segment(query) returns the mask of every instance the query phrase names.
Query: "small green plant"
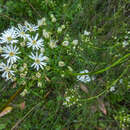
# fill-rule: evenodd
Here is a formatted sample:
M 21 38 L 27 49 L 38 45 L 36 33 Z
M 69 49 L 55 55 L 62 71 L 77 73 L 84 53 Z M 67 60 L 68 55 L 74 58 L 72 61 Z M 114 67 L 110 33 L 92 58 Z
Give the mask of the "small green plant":
M 56 130 L 69 129 L 75 130 L 82 129 L 92 130 L 107 129 L 127 129 L 129 126 L 129 115 L 128 111 L 129 103 L 129 69 L 129 51 L 130 33 L 128 29 L 128 1 L 126 0 L 113 1 L 89 0 L 83 0 L 81 1 L 75 0 L 16 0 L 9 0 L 5 1 L 0 1 L 0 29 L 0 111 L 0 129 L 14 129 L 18 127 L 18 129 L 37 129 L 41 130 L 44 129 L 48 130 L 52 129 Z M 8 106 L 12 110 L 5 115 L 3 114 Z M 21 104 L 24 105 L 24 109 L 21 109 Z

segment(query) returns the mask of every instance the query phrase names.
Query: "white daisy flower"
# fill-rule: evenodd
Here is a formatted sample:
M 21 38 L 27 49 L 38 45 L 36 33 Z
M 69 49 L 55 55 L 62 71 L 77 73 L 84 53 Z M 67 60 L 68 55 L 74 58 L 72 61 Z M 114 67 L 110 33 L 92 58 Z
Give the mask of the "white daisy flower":
M 46 18 L 43 17 L 43 18 L 37 21 L 38 25 L 39 26 L 46 25 Z
M 26 26 L 22 26 L 21 24 L 18 24 L 18 28 L 15 28 L 15 29 L 17 33 L 19 38 L 20 37 L 24 39 L 24 40 L 29 37 L 29 34 L 26 34 L 27 29 Z
M 27 42 L 27 45 L 28 47 L 32 47 L 34 49 L 32 50 L 37 49 L 37 50 L 43 47 L 43 39 L 39 39 L 38 41 L 38 32 L 34 38 L 32 35 L 32 38 L 28 37 L 29 42 Z
M 48 39 L 50 36 L 49 32 L 48 32 L 45 30 L 43 30 L 43 34 L 44 38 Z
M 78 80 L 84 82 L 84 83 L 92 81 L 91 80 L 91 78 L 87 75 L 78 75 L 77 78 Z M 86 70 L 84 70 L 79 73 L 88 73 L 90 71 Z
M 57 32 L 60 33 L 62 32 L 62 27 L 58 27 Z
M 25 20 L 25 25 L 28 31 L 29 30 L 31 32 L 36 32 L 34 31 L 38 30 L 38 26 L 34 25 L 35 24 L 30 24 L 26 21 Z
M 56 22 L 56 19 L 54 15 L 52 14 L 50 15 L 51 19 L 52 22 Z
M 73 70 L 71 66 L 66 67 L 70 70 L 68 71 L 71 71 L 72 73 Z
M 65 41 L 61 44 L 64 46 L 68 46 L 69 44 L 69 42 L 67 41 Z
M 58 41 L 50 40 L 49 45 L 51 49 L 52 47 L 52 49 L 57 47 L 56 42 Z
M 42 47 L 40 50 L 41 53 L 44 53 L 45 51 L 44 47 L 43 49 Z
M 15 30 L 14 31 L 14 27 L 13 27 L 9 29 L 8 29 L 2 33 L 2 37 L 0 37 L 0 43 L 11 43 L 11 44 L 19 42 L 18 41 L 17 39 L 16 41 L 17 35 L 17 34 Z
M 78 44 L 78 40 L 74 40 L 73 39 L 72 44 L 76 46 Z
M 66 65 L 65 64 L 63 61 L 59 61 L 58 64 L 61 68 L 62 67 Z
M 42 82 L 38 82 L 37 85 L 38 87 L 42 87 Z
M 61 28 L 64 29 L 65 29 L 65 25 L 62 25 Z
M 115 86 L 113 86 L 110 88 L 110 92 L 116 91 L 115 90 Z
M 8 59 L 7 62 L 12 64 L 16 62 L 18 58 L 19 59 L 21 58 L 16 55 L 20 53 L 19 50 L 20 49 L 15 46 L 13 48 L 13 45 L 8 46 L 8 45 L 5 47 L 3 47 L 3 53 L 5 53 L 0 56 L 2 56 L 6 59 Z
M 84 33 L 84 35 L 88 36 L 89 34 L 90 36 L 90 32 L 89 32 L 85 30 Z
M 38 71 L 41 67 L 42 70 L 44 65 L 45 67 L 47 63 L 43 62 L 46 61 L 47 57 L 45 56 L 43 56 L 42 52 L 39 56 L 37 51 L 35 56 L 32 52 L 31 55 L 29 57 L 34 60 L 34 63 L 30 66 L 33 67 Z
M 50 17 L 53 18 L 54 16 L 54 14 L 50 14 Z
M 54 17 L 50 20 L 54 23 L 56 22 L 56 18 Z
M 10 76 L 14 76 L 14 72 L 15 71 L 11 70 L 11 63 L 10 66 L 8 62 L 6 66 L 6 64 L 2 62 L 0 65 L 0 71 L 3 71 L 2 77 L 5 78 L 7 79 L 5 80 L 9 80 L 10 78 Z
M 123 47 L 126 47 L 128 44 L 129 46 L 129 44 L 126 40 L 122 42 Z
M 123 83 L 123 79 L 121 79 L 119 81 L 121 85 Z

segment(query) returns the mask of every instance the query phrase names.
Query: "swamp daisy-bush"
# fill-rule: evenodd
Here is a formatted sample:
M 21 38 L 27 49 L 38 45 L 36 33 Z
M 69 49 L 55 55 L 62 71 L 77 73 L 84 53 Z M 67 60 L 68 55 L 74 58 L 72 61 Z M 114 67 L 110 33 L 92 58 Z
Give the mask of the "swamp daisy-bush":
M 78 59 L 77 55 L 73 54 L 78 50 L 78 39 L 74 39 L 70 37 L 70 34 L 65 34 L 65 36 L 62 41 L 59 42 L 60 36 L 61 34 L 55 30 L 54 32 L 52 31 L 53 25 L 51 27 L 50 23 L 51 21 L 48 22 L 46 18 L 42 18 L 41 20 L 38 20 L 38 25 L 33 24 L 29 23 L 26 20 L 24 25 L 19 24 L 15 27 L 12 27 L 4 31 L 0 36 L 1 41 L 0 39 L 1 54 L 0 54 L 2 58 L 0 61 L 2 63 L 0 72 L 1 71 L 3 72 L 2 77 L 8 80 L 21 82 L 21 77 L 26 83 L 26 80 L 30 79 L 31 80 L 29 81 L 38 79 L 38 82 L 40 82 L 39 80 L 45 76 L 45 75 L 49 76 L 49 73 L 53 73 L 52 77 L 57 76 L 55 75 L 59 74 L 61 78 L 65 78 L 65 72 L 72 72 L 72 71 L 76 72 L 80 71 L 75 68 L 75 66 L 73 69 L 72 63 L 72 59 L 75 60 L 75 64 L 77 64 Z M 59 25 L 58 29 L 60 28 L 65 29 L 65 25 Z M 42 75 L 38 78 L 37 79 L 36 73 L 41 73 Z M 52 25 L 54 21 L 54 15 L 51 15 Z M 66 57 L 67 54 L 70 58 Z M 86 79 L 90 81 L 92 79 Z M 49 70 L 46 68 L 50 68 Z M 83 80 L 80 81 L 84 82 Z M 41 84 L 43 84 L 42 81 Z M 26 63 L 26 68 L 25 66 Z
M 55 129 L 86 129 L 90 130 L 101 129 L 119 129 L 114 126 L 123 126 L 127 126 L 129 118 L 128 111 L 129 90 L 128 73 L 124 72 L 127 68 L 128 64 L 128 57 L 120 60 L 129 53 L 129 35 L 127 31 L 127 26 L 128 18 L 124 18 L 128 15 L 128 4 L 124 5 L 127 0 L 113 1 L 94 1 L 86 0 L 82 1 L 38 0 L 20 0 L 8 0 L 1 2 L 0 11 L 1 15 L 5 15 L 11 17 L 11 19 L 1 16 L 1 31 L 9 25 L 12 26 L 0 34 L 0 70 L 1 84 L 0 97 L 1 95 L 0 107 L 6 103 L 8 97 L 23 87 L 23 91 L 20 95 L 24 97 L 15 98 L 15 101 L 11 102 L 10 104 L 13 108 L 23 101 L 26 101 L 26 109 L 23 111 L 18 111 L 16 107 L 9 115 L 1 118 L 0 124 L 0 128 L 4 125 L 6 129 L 11 129 L 12 126 L 17 126 L 13 123 L 25 116 L 28 111 L 32 110 L 27 120 L 19 125 L 17 129 Z M 4 49 L 12 46 L 20 49 L 11 57 L 4 58 L 6 57 L 2 55 L 9 55 L 10 50 L 7 54 Z M 24 19 L 31 21 L 26 23 L 22 24 L 15 25 L 17 21 L 24 23 Z M 120 114 L 119 108 L 124 108 L 124 113 Z M 9 80 L 5 84 L 2 78 Z M 16 60 L 8 61 L 9 59 L 16 58 Z M 40 16 L 44 15 L 44 17 L 39 20 Z M 36 105 L 36 110 L 31 108 Z M 14 19 L 16 22 L 10 21 L 10 20 Z M 8 29 L 11 33 L 6 33 Z M 39 21 L 35 21 L 37 17 Z M 13 80 L 13 84 L 9 82 Z M 123 17 L 120 17 L 122 13 Z M 11 51 L 11 56 L 13 51 Z

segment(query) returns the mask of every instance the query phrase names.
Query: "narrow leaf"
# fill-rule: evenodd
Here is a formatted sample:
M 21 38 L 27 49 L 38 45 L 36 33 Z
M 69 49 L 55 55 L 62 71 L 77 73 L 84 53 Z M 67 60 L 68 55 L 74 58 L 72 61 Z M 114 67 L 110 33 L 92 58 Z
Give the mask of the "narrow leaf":
M 0 113 L 0 117 L 1 117 L 11 112 L 13 108 L 9 106 L 7 107 Z

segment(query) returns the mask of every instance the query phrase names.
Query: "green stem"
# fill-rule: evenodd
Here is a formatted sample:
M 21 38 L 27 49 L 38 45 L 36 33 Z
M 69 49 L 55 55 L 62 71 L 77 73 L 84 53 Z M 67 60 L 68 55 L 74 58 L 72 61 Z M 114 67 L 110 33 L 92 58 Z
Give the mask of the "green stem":
M 105 68 L 94 72 L 84 73 L 73 73 L 69 72 L 70 74 L 75 76 L 82 75 L 90 75 L 99 74 L 104 72 L 112 68 L 113 67 L 114 67 L 120 63 L 125 59 L 129 57 L 130 55 L 130 53 L 127 54 L 121 58 L 119 59 L 111 65 Z
M 107 92 L 110 92 L 108 90 L 120 80 L 122 76 L 126 73 L 129 67 L 129 65 L 118 78 L 112 82 L 112 84 L 107 87 L 104 91 L 97 95 L 89 98 L 87 99 L 81 99 L 81 101 L 88 101 L 99 98 L 101 96 Z
M 8 103 L 6 103 L 0 108 L 0 112 L 10 104 L 15 98 L 15 97 L 21 93 L 25 86 L 20 87 L 12 96 L 11 96 L 7 102 Z

